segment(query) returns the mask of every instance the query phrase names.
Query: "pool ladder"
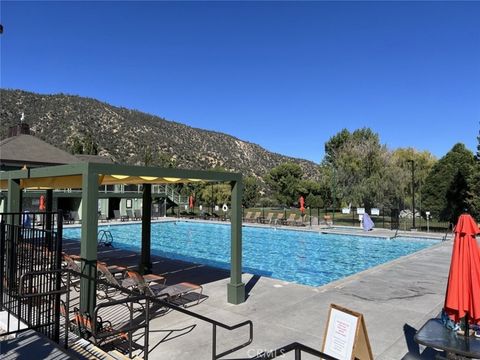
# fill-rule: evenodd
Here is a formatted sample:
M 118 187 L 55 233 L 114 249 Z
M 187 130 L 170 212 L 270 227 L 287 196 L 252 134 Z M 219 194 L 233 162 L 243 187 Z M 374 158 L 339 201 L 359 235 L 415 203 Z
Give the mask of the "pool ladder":
M 113 247 L 113 236 L 109 230 L 99 230 L 97 237 L 98 245 L 109 246 Z

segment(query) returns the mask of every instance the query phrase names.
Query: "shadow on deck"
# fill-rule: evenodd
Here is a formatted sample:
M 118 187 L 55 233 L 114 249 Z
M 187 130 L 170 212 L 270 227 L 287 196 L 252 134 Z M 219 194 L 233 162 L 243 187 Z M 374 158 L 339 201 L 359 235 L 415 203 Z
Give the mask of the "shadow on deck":
M 225 279 L 230 277 L 230 271 L 201 264 L 178 260 L 174 260 L 154 255 L 151 255 L 152 267 L 152 273 L 159 274 L 165 276 L 169 285 L 184 282 L 190 282 L 202 285 L 220 280 Z M 140 262 L 140 253 L 128 250 L 112 247 L 98 247 L 98 260 L 105 262 L 109 265 L 121 265 L 131 267 L 136 270 Z M 80 255 L 80 242 L 78 241 L 63 239 L 63 251 L 71 255 Z

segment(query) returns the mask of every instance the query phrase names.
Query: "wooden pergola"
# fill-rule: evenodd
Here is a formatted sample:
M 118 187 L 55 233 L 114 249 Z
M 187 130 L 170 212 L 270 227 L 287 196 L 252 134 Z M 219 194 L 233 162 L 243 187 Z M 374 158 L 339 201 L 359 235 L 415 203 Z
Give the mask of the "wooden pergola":
M 151 211 L 152 199 L 151 188 L 152 184 L 212 182 L 228 182 L 231 186 L 231 262 L 230 281 L 227 285 L 227 302 L 234 304 L 239 304 L 245 301 L 245 285 L 242 281 L 242 210 L 241 206 L 242 192 L 242 175 L 237 173 L 178 169 L 170 168 L 146 167 L 96 163 L 80 163 L 74 164 L 0 172 L 0 187 L 8 190 L 7 212 L 21 212 L 22 189 L 34 189 L 47 190 L 47 211 L 52 202 L 52 190 L 57 189 L 74 188 L 82 190 L 81 257 L 82 261 L 81 269 L 86 278 L 82 278 L 80 289 L 80 306 L 82 310 L 92 313 L 96 303 L 96 276 L 98 217 L 98 210 L 99 186 L 117 184 L 143 184 L 142 232 L 140 272 L 147 273 L 151 271 L 150 247 L 151 239 Z

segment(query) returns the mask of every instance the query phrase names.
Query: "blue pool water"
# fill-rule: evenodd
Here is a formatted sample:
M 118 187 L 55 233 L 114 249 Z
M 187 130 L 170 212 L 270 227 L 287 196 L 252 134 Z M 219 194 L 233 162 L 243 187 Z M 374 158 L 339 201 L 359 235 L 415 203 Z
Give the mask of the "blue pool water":
M 435 244 L 438 241 L 427 239 L 397 238 L 390 240 L 382 238 L 331 234 L 267 228 L 243 227 L 243 270 L 257 275 L 266 276 L 312 286 L 319 286 L 417 251 Z M 230 269 L 230 225 L 197 223 L 178 221 L 168 222 L 152 223 L 152 254 L 169 258 L 194 262 L 226 269 Z M 114 246 L 138 251 L 140 247 L 141 224 L 107 226 L 114 238 Z M 80 239 L 80 228 L 65 228 L 64 238 Z

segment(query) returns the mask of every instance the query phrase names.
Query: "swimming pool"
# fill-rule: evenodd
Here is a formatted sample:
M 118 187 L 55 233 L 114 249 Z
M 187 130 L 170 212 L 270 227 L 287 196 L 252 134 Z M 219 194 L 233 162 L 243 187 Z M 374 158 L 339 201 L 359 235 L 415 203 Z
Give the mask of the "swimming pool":
M 429 239 L 396 238 L 391 240 L 383 238 L 347 235 L 323 234 L 313 232 L 244 226 L 243 231 L 243 270 L 254 274 L 312 286 L 319 286 L 428 247 L 439 241 Z M 213 266 L 225 269 L 230 269 L 230 225 L 178 221 L 152 223 L 151 253 L 155 255 Z M 139 251 L 141 239 L 141 224 L 128 224 L 124 225 L 98 226 L 110 230 L 114 238 L 114 246 Z M 80 239 L 80 228 L 64 228 L 63 233 L 65 238 Z

